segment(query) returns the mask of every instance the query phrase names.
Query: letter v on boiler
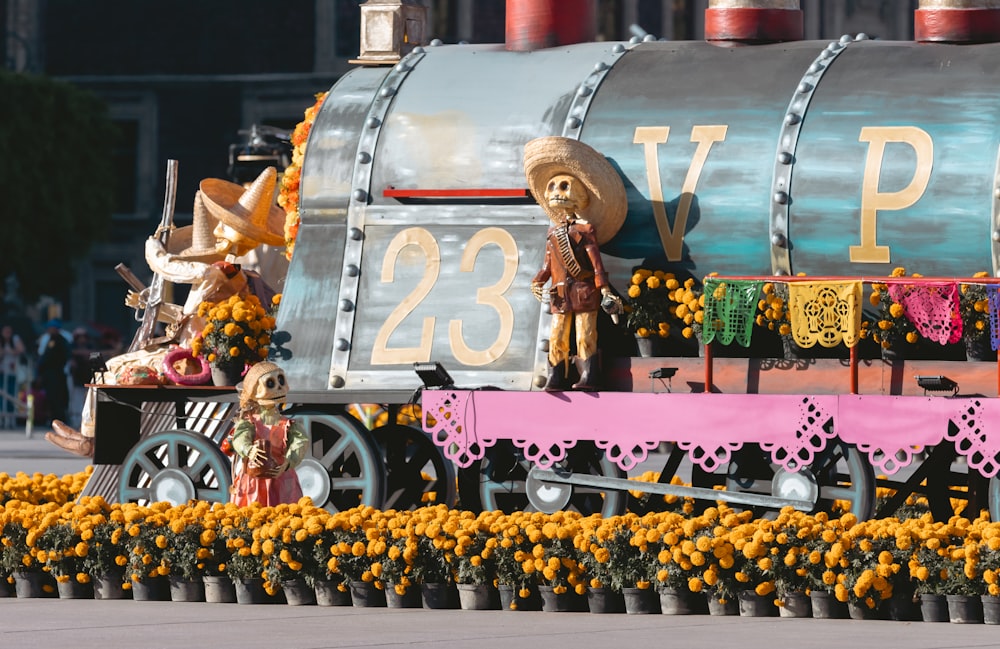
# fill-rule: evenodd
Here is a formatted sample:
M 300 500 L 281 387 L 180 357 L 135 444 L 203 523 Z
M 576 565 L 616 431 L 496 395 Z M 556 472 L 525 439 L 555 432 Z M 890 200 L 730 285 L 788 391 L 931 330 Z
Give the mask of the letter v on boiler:
M 635 127 L 633 144 L 643 144 L 647 179 L 654 216 L 663 249 L 669 261 L 682 261 L 683 240 L 688 217 L 699 178 L 713 144 L 725 140 L 728 127 L 724 125 L 702 125 L 692 127 L 691 141 L 698 144 L 682 187 L 673 226 L 671 227 L 666 210 L 659 168 L 658 153 L 658 144 L 666 144 L 671 127 Z

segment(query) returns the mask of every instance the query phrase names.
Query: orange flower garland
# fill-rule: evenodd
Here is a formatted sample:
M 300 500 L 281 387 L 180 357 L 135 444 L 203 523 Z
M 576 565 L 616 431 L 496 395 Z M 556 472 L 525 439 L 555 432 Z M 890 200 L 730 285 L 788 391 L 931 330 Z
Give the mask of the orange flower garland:
M 291 142 L 294 146 L 291 163 L 284 171 L 280 182 L 278 204 L 285 210 L 286 218 L 284 229 L 284 234 L 286 242 L 286 257 L 291 260 L 300 223 L 299 206 L 300 198 L 299 191 L 302 164 L 311 127 L 328 93 L 324 92 L 316 94 L 316 103 L 305 111 L 303 121 L 296 125 L 291 136 Z

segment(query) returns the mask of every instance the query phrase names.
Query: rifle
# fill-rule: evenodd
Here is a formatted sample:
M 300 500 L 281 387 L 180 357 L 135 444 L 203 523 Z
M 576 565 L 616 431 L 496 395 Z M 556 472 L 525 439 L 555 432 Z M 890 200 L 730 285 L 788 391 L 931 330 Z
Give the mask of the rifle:
M 161 274 L 155 273 L 151 282 L 141 324 L 128 348 L 129 352 L 142 349 L 149 343 L 157 323 L 162 299 L 164 280 Z M 167 160 L 167 167 L 164 205 L 159 225 L 155 234 L 163 245 L 167 245 L 172 227 L 175 204 L 178 160 Z

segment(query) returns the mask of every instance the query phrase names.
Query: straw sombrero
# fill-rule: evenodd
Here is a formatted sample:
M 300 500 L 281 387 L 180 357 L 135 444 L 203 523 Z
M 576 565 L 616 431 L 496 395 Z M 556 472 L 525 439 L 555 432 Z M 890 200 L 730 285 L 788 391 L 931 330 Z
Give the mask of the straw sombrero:
M 283 210 L 275 204 L 274 196 L 277 174 L 275 167 L 266 167 L 249 188 L 224 180 L 209 178 L 201 181 L 200 188 L 205 204 L 212 216 L 249 239 L 270 245 L 281 246 L 285 245 L 284 230 L 285 215 Z
M 529 187 L 535 199 L 551 217 L 555 214 L 544 199 L 547 182 L 555 175 L 568 174 L 580 179 L 586 186 L 591 195 L 590 205 L 578 215 L 594 226 L 599 244 L 605 243 L 613 238 L 624 222 L 627 211 L 627 198 L 625 188 L 620 176 L 604 156 L 591 147 L 577 140 L 558 136 L 548 136 L 534 139 L 526 143 L 524 153 L 524 168 Z
M 167 246 L 168 253 L 186 261 L 199 261 L 210 262 L 223 259 L 225 255 L 217 249 L 217 240 L 213 231 L 218 221 L 208 213 L 200 191 L 195 194 L 192 225 L 178 228 L 171 233 Z

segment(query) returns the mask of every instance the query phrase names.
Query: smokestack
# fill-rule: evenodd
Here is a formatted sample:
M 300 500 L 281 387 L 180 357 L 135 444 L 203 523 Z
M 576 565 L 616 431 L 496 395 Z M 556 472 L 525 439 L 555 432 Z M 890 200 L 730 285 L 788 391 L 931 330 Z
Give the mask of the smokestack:
M 803 17 L 798 0 L 709 0 L 709 6 L 705 12 L 705 40 L 715 42 L 734 42 L 750 44 L 768 43 L 801 40 L 803 36 Z
M 513 51 L 526 51 L 576 43 L 593 41 L 596 37 L 596 0 L 506 0 L 506 49 Z
M 962 43 L 979 43 L 1000 41 L 1000 0 L 920 0 L 914 15 L 914 39 L 919 42 Z

